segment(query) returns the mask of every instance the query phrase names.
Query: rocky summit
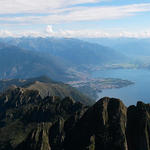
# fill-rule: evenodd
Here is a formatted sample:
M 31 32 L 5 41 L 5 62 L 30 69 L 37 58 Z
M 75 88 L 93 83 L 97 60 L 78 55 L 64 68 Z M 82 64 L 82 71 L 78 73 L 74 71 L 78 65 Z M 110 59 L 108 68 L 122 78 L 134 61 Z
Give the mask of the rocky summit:
M 137 102 L 137 106 L 129 106 L 128 108 L 124 105 L 122 101 L 118 99 L 105 97 L 98 101 L 92 106 L 87 106 L 81 102 L 75 101 L 70 97 L 61 98 L 57 96 L 48 96 L 44 98 L 41 97 L 38 91 L 20 89 L 18 88 L 13 88 L 0 95 L 0 150 L 150 150 L 150 104 L 145 104 L 142 102 Z

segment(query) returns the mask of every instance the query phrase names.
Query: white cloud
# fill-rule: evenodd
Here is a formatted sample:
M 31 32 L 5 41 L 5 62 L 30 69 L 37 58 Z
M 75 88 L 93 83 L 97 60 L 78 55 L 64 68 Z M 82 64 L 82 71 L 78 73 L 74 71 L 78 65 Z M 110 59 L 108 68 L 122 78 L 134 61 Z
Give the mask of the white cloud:
M 38 13 L 53 12 L 54 9 L 57 9 L 64 8 L 78 4 L 89 3 L 94 3 L 102 1 L 100 0 L 68 0 L 70 1 L 66 0 L 0 0 L 0 4 L 1 8 L 0 10 L 0 14 L 13 13 Z
M 46 14 L 42 16 L 38 15 L 23 16 L 5 17 L 0 17 L 0 21 L 10 23 L 17 23 L 36 24 L 52 24 L 68 22 L 87 21 L 92 21 L 110 19 L 116 19 L 125 17 L 130 16 L 136 15 L 140 12 L 150 12 L 150 3 L 145 3 L 147 4 L 137 4 L 121 6 L 115 6 L 95 7 L 77 7 L 69 8 L 57 9 L 53 9 L 51 12 L 51 9 L 47 9 L 49 8 L 48 5 L 46 10 L 45 8 L 47 15 Z M 80 0 L 80 2 L 83 2 L 85 0 Z M 70 4 L 74 4 L 72 0 Z M 94 0 L 91 0 L 91 2 L 93 1 L 94 3 Z M 64 1 L 66 0 L 61 0 Z M 39 1 L 41 0 L 37 0 Z M 1 13 L 1 9 L 0 11 Z
M 53 30 L 51 25 L 48 25 L 46 28 L 46 32 L 27 31 L 23 31 L 18 33 L 17 32 L 13 32 L 13 33 L 9 31 L 5 30 L 0 30 L 0 37 L 9 37 L 7 36 L 14 37 L 20 37 L 24 36 L 26 37 L 30 36 L 35 37 L 59 37 L 76 38 L 98 38 L 102 37 L 115 38 L 119 37 L 138 38 L 150 38 L 150 30 L 141 31 L 137 32 L 131 32 L 123 30 L 117 30 L 116 29 L 114 33 L 113 30 L 109 32 L 105 32 L 101 30 L 86 30 L 88 29 L 80 30 L 63 30 L 55 31 Z
M 49 33 L 53 33 L 53 29 L 51 25 L 48 25 L 46 29 L 46 32 Z
M 43 33 L 38 32 L 34 31 L 27 31 L 17 32 L 13 32 L 6 30 L 0 30 L 0 37 L 24 37 L 22 36 L 29 37 L 27 36 L 36 37 L 45 37 L 45 34 Z
M 56 36 L 69 37 L 107 37 L 112 36 L 110 34 L 103 31 L 97 30 L 59 30 L 61 31 L 57 32 L 57 34 L 55 33 Z
M 114 38 L 121 37 L 125 37 L 132 38 L 130 37 L 137 38 L 150 38 L 150 30 L 144 31 L 134 32 L 124 31 L 124 30 L 116 32 L 110 31 L 111 32 L 106 32 L 99 30 L 64 30 L 66 31 L 61 31 L 56 34 L 55 32 L 55 36 L 70 37 L 76 37 L 74 38 L 78 37 L 77 38 L 83 37 L 88 38 L 86 37 L 93 38 L 105 37 Z
M 0 37 L 9 37 L 14 36 L 10 31 L 4 30 L 0 30 Z
M 73 22 L 88 21 L 97 21 L 104 20 L 117 19 L 126 17 L 130 16 L 139 15 L 140 12 L 150 12 L 150 3 L 145 3 L 128 5 L 120 6 L 92 6 L 88 7 L 84 5 L 80 6 L 76 4 L 95 3 L 103 1 L 109 1 L 107 0 L 51 0 L 0 0 L 0 7 L 1 5 L 0 14 L 0 24 L 7 26 L 14 26 L 14 25 L 18 26 L 33 25 L 31 26 L 42 24 L 42 25 Z M 54 31 L 51 25 L 48 25 L 45 32 L 42 33 L 34 31 L 24 31 L 19 33 L 12 33 L 8 31 L 4 30 L 0 31 L 0 36 L 30 36 L 28 35 L 35 36 L 48 36 L 79 37 L 118 37 L 122 36 L 129 37 L 150 37 L 150 31 L 133 32 L 130 32 L 123 30 L 115 33 L 111 32 L 106 32 L 99 30 L 91 30 L 87 29 L 83 30 L 66 30 Z M 21 13 L 27 13 L 23 15 Z M 1 14 L 5 14 L 4 16 Z

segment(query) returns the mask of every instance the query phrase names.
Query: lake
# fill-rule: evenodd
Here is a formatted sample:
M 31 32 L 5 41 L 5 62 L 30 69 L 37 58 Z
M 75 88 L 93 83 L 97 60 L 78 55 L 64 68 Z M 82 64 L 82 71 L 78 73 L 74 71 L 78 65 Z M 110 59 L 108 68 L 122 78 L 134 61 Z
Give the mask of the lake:
M 122 88 L 118 89 L 109 89 L 103 90 L 103 92 L 102 93 L 98 93 L 100 99 L 101 98 L 106 96 L 109 97 L 113 97 L 121 99 L 127 106 L 130 105 L 134 104 L 135 105 L 137 101 L 142 101 L 146 103 L 150 103 L 150 70 L 142 69 L 111 69 L 107 70 L 95 71 L 92 75 L 92 77 L 112 78 L 117 78 L 129 80 L 134 82 L 135 84 Z

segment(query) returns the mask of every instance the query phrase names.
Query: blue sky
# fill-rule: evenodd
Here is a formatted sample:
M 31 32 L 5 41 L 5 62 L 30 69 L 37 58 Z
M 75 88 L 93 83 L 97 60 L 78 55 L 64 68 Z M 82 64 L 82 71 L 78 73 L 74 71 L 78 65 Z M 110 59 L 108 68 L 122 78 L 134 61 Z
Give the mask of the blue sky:
M 0 36 L 46 36 L 69 37 L 136 37 L 141 38 L 150 37 L 150 1 L 146 0 L 31 0 L 0 0 L 0 7 L 1 5 L 0 14 Z

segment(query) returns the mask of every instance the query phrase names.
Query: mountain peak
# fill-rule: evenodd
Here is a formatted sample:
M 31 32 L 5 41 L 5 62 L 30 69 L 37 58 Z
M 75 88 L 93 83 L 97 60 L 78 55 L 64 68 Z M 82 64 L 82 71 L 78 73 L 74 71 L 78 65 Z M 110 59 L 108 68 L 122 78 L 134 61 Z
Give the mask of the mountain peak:
M 150 126 L 150 105 L 139 102 L 137 106 L 132 106 L 127 109 L 121 100 L 107 97 L 103 98 L 90 107 L 86 106 L 79 102 L 75 102 L 72 98 L 68 97 L 62 99 L 58 97 L 47 97 L 43 99 L 41 98 L 37 100 L 36 96 L 38 93 L 32 97 L 29 93 L 33 93 L 29 90 L 26 94 L 26 90 L 20 88 L 16 88 L 15 95 L 12 94 L 11 100 L 7 101 L 10 103 L 0 103 L 1 110 L 0 115 L 0 131 L 1 129 L 0 147 L 3 150 L 9 150 L 7 149 L 16 150 L 51 150 L 49 149 L 56 150 L 78 150 L 76 149 L 83 150 L 87 149 L 90 150 L 100 150 L 98 149 L 107 150 L 141 150 L 140 147 L 143 150 L 149 150 L 149 138 L 150 134 L 149 130 Z M 21 103 L 24 97 L 28 103 L 22 103 L 16 107 L 12 104 L 18 104 L 18 99 Z M 3 98 L 4 97 L 8 96 L 7 92 L 5 95 L 6 96 L 0 97 L 0 102 L 3 102 Z M 145 109 L 139 109 L 142 105 Z

